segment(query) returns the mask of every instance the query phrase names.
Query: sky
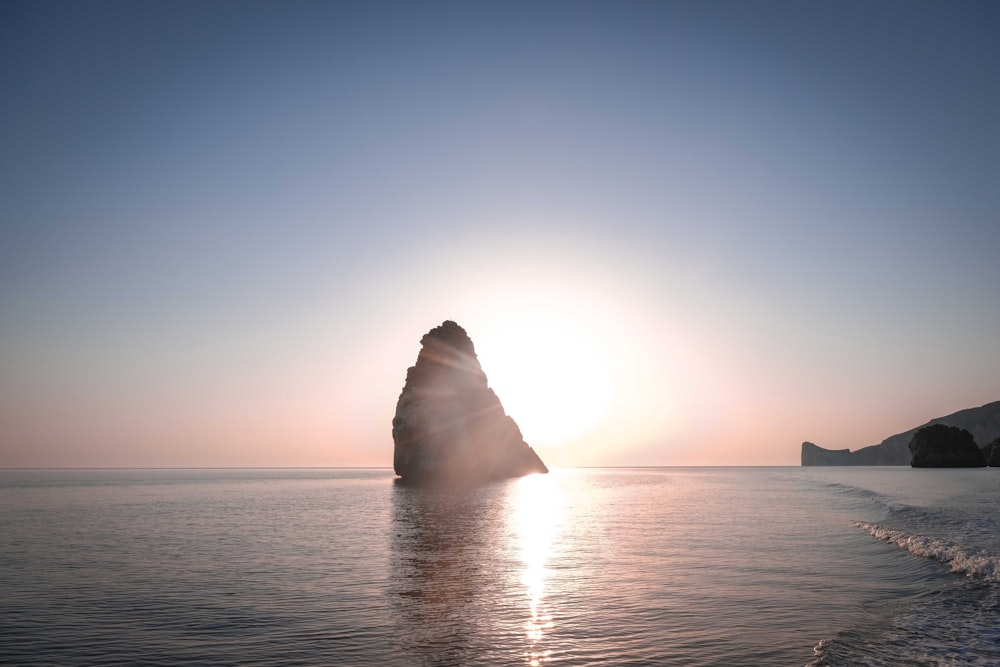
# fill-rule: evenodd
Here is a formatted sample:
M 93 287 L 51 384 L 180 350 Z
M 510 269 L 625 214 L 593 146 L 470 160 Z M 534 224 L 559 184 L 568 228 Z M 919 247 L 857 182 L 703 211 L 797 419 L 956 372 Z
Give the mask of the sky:
M 394 405 L 426 331 L 450 318 L 468 330 L 492 387 L 549 466 L 664 465 L 797 465 L 803 439 L 831 448 L 859 448 L 954 411 L 1000 399 L 1000 7 L 991 2 L 184 2 L 32 2 L 0 6 L 0 467 L 391 466 Z

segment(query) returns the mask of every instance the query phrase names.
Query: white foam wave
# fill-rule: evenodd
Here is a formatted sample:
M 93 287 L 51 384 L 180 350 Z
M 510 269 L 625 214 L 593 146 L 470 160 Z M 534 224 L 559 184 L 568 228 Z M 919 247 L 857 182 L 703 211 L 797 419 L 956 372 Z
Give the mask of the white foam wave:
M 830 663 L 828 661 L 828 644 L 827 640 L 820 640 L 813 650 L 814 655 L 814 659 L 805 665 L 805 667 L 828 667 Z
M 995 583 L 1000 583 L 1000 557 L 994 556 L 978 549 L 972 549 L 938 538 L 922 535 L 916 535 L 870 523 L 856 521 L 855 526 L 868 532 L 874 537 L 907 550 L 918 556 L 935 559 L 949 566 L 951 571 Z

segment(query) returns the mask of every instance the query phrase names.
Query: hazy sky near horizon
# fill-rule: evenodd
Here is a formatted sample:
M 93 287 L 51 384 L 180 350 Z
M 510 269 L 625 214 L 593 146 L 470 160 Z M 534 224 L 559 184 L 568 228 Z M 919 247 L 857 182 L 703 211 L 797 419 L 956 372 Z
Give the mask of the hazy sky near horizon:
M 427 329 L 452 318 L 467 329 L 499 397 L 550 465 L 798 464 L 802 439 L 833 448 L 864 446 L 938 416 L 1000 398 L 1000 6 L 991 2 L 500 2 L 31 2 L 0 6 L 0 466 L 289 466 L 392 465 L 391 419 L 404 376 Z M 562 404 L 541 412 L 587 426 L 560 439 L 556 425 L 526 414 L 557 394 L 573 395 L 580 414 Z

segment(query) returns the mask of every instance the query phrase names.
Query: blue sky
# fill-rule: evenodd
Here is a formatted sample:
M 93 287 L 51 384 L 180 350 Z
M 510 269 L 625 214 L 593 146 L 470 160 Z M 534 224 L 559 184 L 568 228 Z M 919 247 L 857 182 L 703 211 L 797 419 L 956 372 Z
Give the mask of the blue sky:
M 645 3 L 499 3 L 7 2 L 0 14 L 0 465 L 389 465 L 389 419 L 421 334 L 447 317 L 502 349 L 498 330 L 533 311 L 560 315 L 563 337 L 598 332 L 600 362 L 617 368 L 619 403 L 587 441 L 537 446 L 555 464 L 797 463 L 801 439 L 833 447 L 860 447 L 944 413 L 999 399 L 1000 171 L 1000 12 L 993 3 Z

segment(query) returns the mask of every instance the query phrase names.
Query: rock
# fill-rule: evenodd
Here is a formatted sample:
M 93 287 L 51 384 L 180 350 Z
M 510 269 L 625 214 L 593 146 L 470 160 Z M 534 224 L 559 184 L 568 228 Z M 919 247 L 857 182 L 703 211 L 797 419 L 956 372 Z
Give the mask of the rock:
M 960 428 L 969 431 L 977 443 L 987 443 L 1000 436 L 1000 400 L 979 407 L 966 409 L 941 417 L 933 419 L 925 424 L 887 438 L 879 444 L 861 448 L 854 451 L 846 450 L 828 450 L 811 443 L 802 443 L 802 465 L 908 465 L 911 461 L 909 443 L 918 429 L 935 424 L 943 424 Z
M 919 429 L 914 435 L 909 445 L 912 456 L 911 467 L 985 467 L 986 462 L 972 435 L 967 430 L 941 424 L 935 424 Z
M 991 467 L 1000 467 L 1000 436 L 987 445 L 981 448 L 986 464 Z
M 408 369 L 404 386 L 397 403 L 392 430 L 394 445 L 394 469 L 397 475 L 408 481 L 430 480 L 454 483 L 479 483 L 538 472 L 545 473 L 549 470 L 530 446 L 525 442 L 517 425 L 505 412 L 499 399 L 490 387 L 474 351 L 474 345 L 463 328 L 449 320 L 429 331 L 421 340 L 421 348 L 414 366 Z
M 806 466 L 825 465 L 829 466 L 848 465 L 854 465 L 851 457 L 851 453 L 849 449 L 836 450 L 829 450 L 818 446 L 810 442 L 802 442 L 801 465 Z
M 905 442 L 901 448 L 897 443 L 892 446 L 875 445 L 859 449 L 853 452 L 849 449 L 831 450 L 820 447 L 812 443 L 803 442 L 801 454 L 802 466 L 819 465 L 847 466 L 870 465 L 901 465 L 908 464 L 910 459 L 909 453 L 905 448 Z

